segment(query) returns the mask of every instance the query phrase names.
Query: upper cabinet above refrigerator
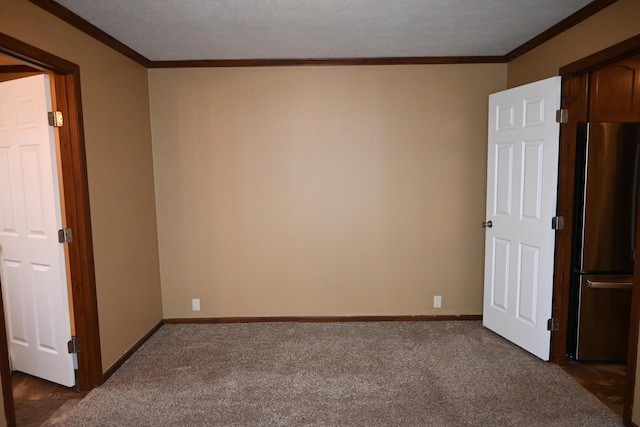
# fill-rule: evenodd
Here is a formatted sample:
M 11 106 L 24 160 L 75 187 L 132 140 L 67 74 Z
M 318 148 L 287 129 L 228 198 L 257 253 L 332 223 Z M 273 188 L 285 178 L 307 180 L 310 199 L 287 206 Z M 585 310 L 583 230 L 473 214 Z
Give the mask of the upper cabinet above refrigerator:
M 595 70 L 590 73 L 589 104 L 590 111 L 589 116 L 589 122 L 636 122 L 640 120 L 640 55 L 635 56 Z

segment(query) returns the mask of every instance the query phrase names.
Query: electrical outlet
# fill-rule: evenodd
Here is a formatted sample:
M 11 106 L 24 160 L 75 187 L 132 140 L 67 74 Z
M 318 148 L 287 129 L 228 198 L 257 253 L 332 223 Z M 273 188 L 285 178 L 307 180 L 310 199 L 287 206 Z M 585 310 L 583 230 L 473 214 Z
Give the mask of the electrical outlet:
M 192 311 L 200 311 L 200 299 L 192 299 Z
M 434 296 L 433 305 L 434 308 L 441 308 L 442 304 L 442 297 L 440 296 Z

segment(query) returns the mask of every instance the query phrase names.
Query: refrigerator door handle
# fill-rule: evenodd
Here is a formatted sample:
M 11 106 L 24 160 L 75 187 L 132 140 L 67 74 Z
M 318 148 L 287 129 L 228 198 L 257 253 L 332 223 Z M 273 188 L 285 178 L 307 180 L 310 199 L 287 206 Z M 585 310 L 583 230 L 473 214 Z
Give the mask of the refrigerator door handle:
M 587 280 L 587 287 L 593 289 L 630 289 L 634 286 L 632 282 L 617 282 L 597 281 Z

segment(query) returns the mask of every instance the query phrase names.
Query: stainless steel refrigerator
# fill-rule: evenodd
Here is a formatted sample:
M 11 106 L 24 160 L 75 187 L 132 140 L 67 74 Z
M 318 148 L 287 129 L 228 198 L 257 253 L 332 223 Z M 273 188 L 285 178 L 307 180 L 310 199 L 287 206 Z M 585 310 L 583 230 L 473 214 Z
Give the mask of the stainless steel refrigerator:
M 585 361 L 624 361 L 627 357 L 627 345 L 629 329 L 634 257 L 635 253 L 636 215 L 638 204 L 638 179 L 640 160 L 640 123 L 583 123 L 578 126 L 578 163 L 576 179 L 575 216 L 572 286 L 573 297 L 578 300 L 575 315 L 575 359 Z

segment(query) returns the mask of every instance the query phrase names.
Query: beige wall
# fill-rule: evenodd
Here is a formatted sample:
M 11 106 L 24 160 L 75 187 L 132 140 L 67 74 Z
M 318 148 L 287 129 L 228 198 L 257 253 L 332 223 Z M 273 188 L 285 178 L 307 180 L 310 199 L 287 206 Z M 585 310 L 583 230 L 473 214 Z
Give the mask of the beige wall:
M 620 0 L 602 11 L 524 55 L 514 60 L 508 64 L 508 86 L 513 87 L 557 75 L 560 67 L 564 66 L 639 34 L 640 34 L 640 0 Z
M 156 191 L 164 314 L 166 318 L 233 316 L 324 316 L 357 315 L 481 314 L 482 308 L 484 234 L 481 225 L 485 208 L 487 95 L 506 87 L 506 64 L 471 65 L 190 69 L 149 70 Z M 191 312 L 191 298 L 201 298 L 202 312 Z M 433 310 L 433 295 L 443 296 L 443 309 Z
M 18 39 L 80 65 L 82 100 L 84 119 L 88 168 L 103 366 L 105 371 L 162 318 L 162 314 L 154 198 L 147 73 L 146 69 L 54 17 L 26 0 L 0 0 L 0 31 Z

